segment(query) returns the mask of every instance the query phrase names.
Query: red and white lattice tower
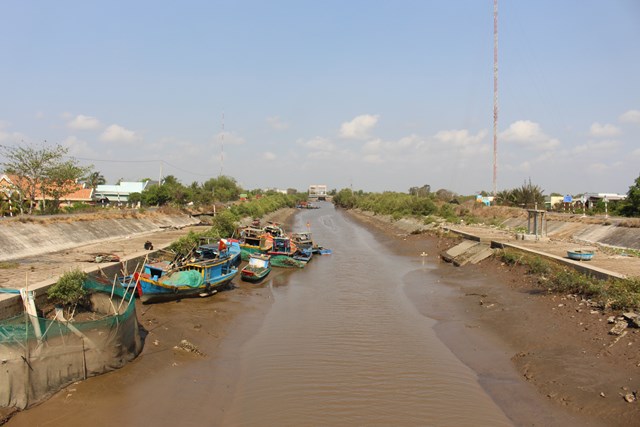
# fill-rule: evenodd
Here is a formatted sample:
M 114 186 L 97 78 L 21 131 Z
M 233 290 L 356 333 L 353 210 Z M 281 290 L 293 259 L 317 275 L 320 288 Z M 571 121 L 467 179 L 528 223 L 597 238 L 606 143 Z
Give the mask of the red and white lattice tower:
M 497 137 L 498 121 L 498 0 L 494 0 L 494 71 L 493 75 L 494 83 L 493 114 L 493 195 L 495 196 L 497 192 L 497 145 L 498 141 Z

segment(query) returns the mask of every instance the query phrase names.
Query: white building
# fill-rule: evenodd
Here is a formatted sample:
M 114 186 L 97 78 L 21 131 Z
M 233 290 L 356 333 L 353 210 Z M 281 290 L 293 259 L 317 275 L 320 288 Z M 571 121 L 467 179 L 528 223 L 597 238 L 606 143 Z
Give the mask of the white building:
M 308 190 L 309 196 L 310 199 L 325 200 L 326 200 L 327 192 L 327 186 L 325 185 L 316 184 L 314 185 L 310 185 Z

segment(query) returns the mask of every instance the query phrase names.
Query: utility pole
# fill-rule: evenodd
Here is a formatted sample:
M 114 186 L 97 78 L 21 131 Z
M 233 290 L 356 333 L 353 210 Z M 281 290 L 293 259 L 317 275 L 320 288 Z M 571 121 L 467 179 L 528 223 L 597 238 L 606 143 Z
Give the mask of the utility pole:
M 498 107 L 498 0 L 494 0 L 494 88 L 493 111 L 494 120 L 493 121 L 493 196 L 495 197 L 497 193 L 497 143 Z

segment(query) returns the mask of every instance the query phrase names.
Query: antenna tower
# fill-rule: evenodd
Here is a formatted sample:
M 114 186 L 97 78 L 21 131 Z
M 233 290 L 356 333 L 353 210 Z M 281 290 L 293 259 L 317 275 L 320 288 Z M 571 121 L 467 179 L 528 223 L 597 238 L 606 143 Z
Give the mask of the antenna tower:
M 497 135 L 498 113 L 498 0 L 494 0 L 494 71 L 493 75 L 494 83 L 493 114 L 493 195 L 496 196 L 497 190 L 497 142 L 498 144 Z

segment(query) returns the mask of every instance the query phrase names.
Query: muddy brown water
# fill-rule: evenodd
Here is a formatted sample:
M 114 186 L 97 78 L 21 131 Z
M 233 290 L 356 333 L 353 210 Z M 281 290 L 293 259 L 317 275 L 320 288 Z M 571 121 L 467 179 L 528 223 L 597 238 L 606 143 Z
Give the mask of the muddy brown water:
M 308 222 L 317 242 L 333 249 L 333 255 L 314 258 L 304 269 L 271 278 L 262 287 L 254 305 L 262 307 L 235 317 L 221 341 L 212 339 L 218 334 L 216 317 L 239 302 L 233 291 L 206 299 L 196 299 L 145 307 L 138 315 L 148 332 L 143 355 L 123 369 L 69 386 L 49 400 L 12 418 L 8 426 L 103 425 L 304 426 L 376 425 L 385 426 L 501 426 L 514 424 L 483 388 L 477 374 L 455 356 L 434 333 L 436 321 L 420 312 L 408 295 L 406 277 L 427 289 L 438 287 L 433 265 L 415 258 L 397 256 L 370 233 L 328 203 L 321 203 L 321 209 L 302 211 L 296 216 L 294 229 L 303 230 Z M 200 357 L 172 350 L 182 338 L 197 343 L 206 356 Z

